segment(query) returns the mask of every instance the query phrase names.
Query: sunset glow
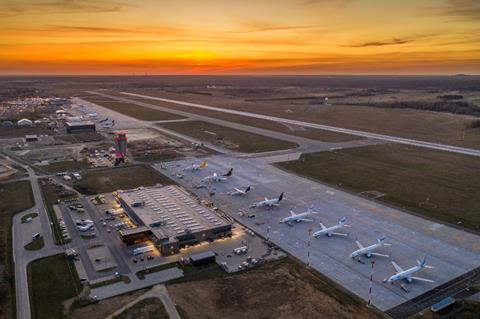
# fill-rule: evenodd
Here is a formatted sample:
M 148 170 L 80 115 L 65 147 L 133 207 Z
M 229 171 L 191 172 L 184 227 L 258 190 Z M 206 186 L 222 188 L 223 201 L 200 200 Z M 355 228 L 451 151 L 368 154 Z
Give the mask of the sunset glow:
M 5 74 L 326 74 L 480 74 L 480 2 L 475 0 L 389 1 L 316 1 L 302 0 L 280 1 L 133 1 L 111 0 L 106 1 L 9 0 L 0 2 L 0 73 Z

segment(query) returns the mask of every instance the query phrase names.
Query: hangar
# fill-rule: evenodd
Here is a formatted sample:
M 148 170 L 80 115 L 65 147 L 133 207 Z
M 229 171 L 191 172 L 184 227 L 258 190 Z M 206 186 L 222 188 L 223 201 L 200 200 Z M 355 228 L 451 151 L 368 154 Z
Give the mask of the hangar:
M 128 244 L 134 242 L 143 236 L 147 236 L 151 238 L 164 256 L 178 253 L 179 249 L 187 245 L 224 237 L 231 234 L 231 224 L 211 210 L 200 205 L 197 199 L 180 186 L 171 185 L 167 186 L 142 187 L 134 190 L 118 191 L 116 195 L 118 200 L 130 218 L 137 227 L 120 231 L 121 238 Z

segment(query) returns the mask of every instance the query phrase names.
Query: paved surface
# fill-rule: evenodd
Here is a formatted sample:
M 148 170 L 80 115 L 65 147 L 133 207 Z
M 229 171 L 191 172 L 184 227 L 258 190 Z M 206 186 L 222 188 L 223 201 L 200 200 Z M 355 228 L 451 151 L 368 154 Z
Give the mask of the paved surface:
M 382 140 L 388 142 L 392 142 L 428 148 L 457 153 L 475 156 L 480 156 L 480 150 L 458 147 L 454 146 L 404 138 L 355 130 L 342 128 L 331 126 L 276 117 L 224 108 L 214 107 L 206 105 L 175 100 L 149 96 L 125 92 L 120 92 L 125 95 L 140 97 L 155 100 L 182 105 L 203 109 L 217 111 L 225 113 L 238 115 L 273 121 L 281 123 L 289 124 L 335 132 L 342 133 L 374 139 Z
M 130 277 L 132 280 L 131 282 L 127 284 L 123 282 L 119 282 L 114 284 L 92 289 L 90 293 L 90 298 L 96 298 L 99 300 L 106 299 L 118 295 L 155 285 L 171 280 L 178 278 L 183 277 L 183 271 L 176 267 L 171 268 L 167 269 L 154 273 L 146 274 L 144 280 L 133 280 L 132 274 Z
M 397 285 L 383 284 L 382 280 L 395 272 L 388 258 L 374 257 L 375 269 L 373 291 L 373 305 L 384 311 L 407 301 L 475 268 L 480 266 L 480 237 L 469 233 L 440 224 L 337 190 L 278 169 L 258 159 L 241 159 L 218 155 L 208 159 L 209 167 L 205 171 L 186 172 L 182 180 L 169 173 L 190 164 L 192 160 L 178 161 L 175 168 L 173 162 L 155 165 L 156 168 L 203 198 L 208 197 L 208 192 L 213 190 L 216 194 L 210 199 L 220 208 L 264 237 L 269 237 L 277 245 L 302 261 L 307 262 L 308 229 L 318 230 L 320 220 L 328 226 L 335 224 L 345 215 L 353 228 L 345 230 L 351 234 L 347 237 L 323 237 L 311 240 L 311 266 L 364 299 L 368 298 L 370 271 L 370 260 L 365 260 L 363 264 L 350 258 L 349 254 L 358 248 L 355 243 L 356 238 L 365 245 L 373 244 L 378 237 L 384 234 L 393 246 L 380 249 L 380 251 L 391 255 L 400 266 L 407 268 L 416 264 L 416 260 L 426 255 L 429 264 L 437 268 L 433 270 L 424 270 L 420 276 L 434 280 L 435 284 L 416 282 L 408 285 L 408 294 Z M 321 212 L 315 217 L 315 223 L 299 223 L 291 227 L 278 222 L 281 218 L 289 215 L 289 210 L 303 211 L 311 205 L 315 204 L 315 210 Z M 206 188 L 196 189 L 191 186 L 198 184 L 201 178 L 214 172 L 222 172 L 234 166 L 234 176 L 226 182 L 216 183 Z M 251 204 L 264 198 L 277 197 L 283 190 L 286 196 L 280 207 L 271 209 L 248 209 Z M 235 187 L 244 187 L 251 184 L 253 189 L 246 197 L 229 196 L 225 193 Z M 255 213 L 256 218 L 240 217 L 238 211 L 249 211 Z

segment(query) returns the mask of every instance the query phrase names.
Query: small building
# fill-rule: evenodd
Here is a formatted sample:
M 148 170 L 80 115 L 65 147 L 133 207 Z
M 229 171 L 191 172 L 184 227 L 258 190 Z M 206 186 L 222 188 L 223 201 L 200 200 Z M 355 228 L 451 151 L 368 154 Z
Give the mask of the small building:
M 32 127 L 33 123 L 31 120 L 24 118 L 17 121 L 17 126 L 22 127 Z
M 194 254 L 190 256 L 190 261 L 194 266 L 210 263 L 214 263 L 216 259 L 216 256 L 214 252 L 212 251 L 205 251 L 205 252 Z
M 38 136 L 36 135 L 26 135 L 25 138 L 25 142 L 34 142 L 38 141 Z
M 66 129 L 67 133 L 71 134 L 78 133 L 87 133 L 96 132 L 96 127 L 94 123 L 90 121 L 82 121 L 78 122 L 67 122 L 66 125 Z

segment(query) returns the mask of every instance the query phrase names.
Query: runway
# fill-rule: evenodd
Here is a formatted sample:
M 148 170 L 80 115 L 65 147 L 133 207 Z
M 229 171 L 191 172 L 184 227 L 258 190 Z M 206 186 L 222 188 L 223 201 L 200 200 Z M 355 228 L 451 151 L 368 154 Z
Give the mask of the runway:
M 197 108 L 244 116 L 273 121 L 288 124 L 324 130 L 333 132 L 353 135 L 367 138 L 380 140 L 388 142 L 392 142 L 438 150 L 474 156 L 480 156 L 480 150 L 465 148 L 442 144 L 435 143 L 392 136 L 361 131 L 313 123 L 300 121 L 277 117 L 229 109 L 216 107 L 200 104 L 181 101 L 131 93 L 125 92 L 120 92 L 125 95 L 138 97 L 182 105 Z

